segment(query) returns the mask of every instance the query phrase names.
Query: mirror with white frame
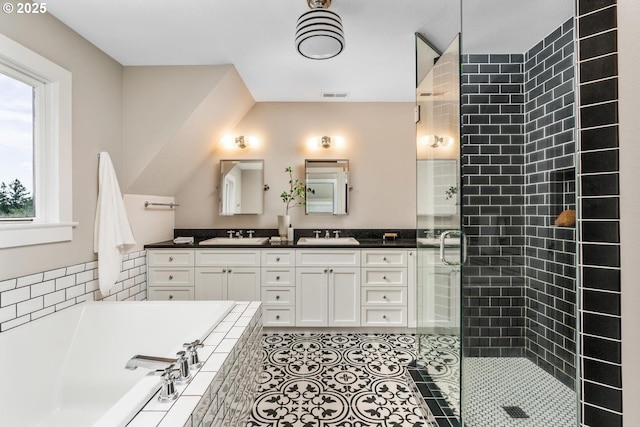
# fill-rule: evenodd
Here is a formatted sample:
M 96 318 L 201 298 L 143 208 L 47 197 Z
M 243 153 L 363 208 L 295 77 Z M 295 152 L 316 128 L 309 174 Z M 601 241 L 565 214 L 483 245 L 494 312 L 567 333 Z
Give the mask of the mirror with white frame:
M 349 160 L 305 160 L 305 183 L 307 188 L 306 199 L 306 214 L 311 215 L 348 215 L 348 195 L 350 187 L 349 182 Z
M 257 215 L 263 213 L 264 186 L 264 160 L 220 160 L 220 184 L 219 188 L 220 200 L 220 216 L 226 216 L 244 214 L 253 214 Z

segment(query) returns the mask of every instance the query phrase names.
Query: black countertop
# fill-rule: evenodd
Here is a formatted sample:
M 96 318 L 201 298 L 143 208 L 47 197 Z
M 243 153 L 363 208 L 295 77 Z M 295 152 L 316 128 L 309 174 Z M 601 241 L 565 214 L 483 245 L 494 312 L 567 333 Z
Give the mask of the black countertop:
M 271 248 L 289 249 L 320 248 L 330 248 L 335 249 L 339 248 L 346 249 L 371 248 L 416 248 L 416 239 L 399 239 L 393 240 L 371 239 L 358 239 L 360 245 L 342 245 L 340 244 L 332 245 L 324 243 L 316 245 L 310 244 L 298 245 L 297 243 L 288 241 L 282 242 L 251 245 L 244 244 L 198 245 L 199 241 L 207 239 L 195 239 L 195 244 L 176 244 L 171 240 L 144 245 L 145 249 L 171 248 L 172 249 L 210 249 L 233 248 L 248 248 L 252 249 Z
M 287 241 L 257 245 L 240 244 L 236 245 L 225 244 L 221 245 L 199 245 L 199 242 L 214 237 L 226 237 L 226 229 L 175 229 L 173 237 L 185 236 L 194 238 L 194 244 L 176 244 L 171 240 L 144 245 L 144 249 L 164 248 L 177 249 L 175 248 L 194 249 L 247 248 L 257 249 L 264 248 L 280 248 L 285 249 L 308 248 L 341 248 L 345 249 L 370 248 L 416 248 L 415 230 L 407 229 L 341 229 L 341 237 L 353 237 L 360 241 L 360 245 L 327 245 L 322 236 L 323 244 L 314 245 L 310 244 L 299 245 L 295 243 L 301 237 L 314 237 L 312 229 L 295 230 L 294 241 Z M 256 229 L 253 237 L 264 237 L 277 236 L 277 230 L 273 229 Z M 383 233 L 395 233 L 399 236 L 395 239 L 382 239 Z

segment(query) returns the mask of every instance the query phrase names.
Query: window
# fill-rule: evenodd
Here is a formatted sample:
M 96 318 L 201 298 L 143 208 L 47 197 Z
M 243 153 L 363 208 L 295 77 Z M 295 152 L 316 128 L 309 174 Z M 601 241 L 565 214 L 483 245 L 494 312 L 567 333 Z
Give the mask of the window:
M 34 131 L 37 118 L 35 108 L 37 92 L 36 88 L 42 85 L 11 69 L 0 65 L 0 221 L 15 220 L 32 220 L 35 216 L 34 167 Z
M 57 65 L 6 37 L 0 35 L 0 248 L 20 246 L 72 240 L 72 223 L 71 172 L 71 74 Z

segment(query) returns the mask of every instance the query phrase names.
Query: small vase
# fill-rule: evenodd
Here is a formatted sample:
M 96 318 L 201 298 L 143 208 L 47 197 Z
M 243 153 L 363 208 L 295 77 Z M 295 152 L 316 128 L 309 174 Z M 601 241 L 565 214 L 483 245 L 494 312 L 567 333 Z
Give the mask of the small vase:
M 287 238 L 287 234 L 290 223 L 290 215 L 278 215 L 278 233 L 281 238 L 281 239 L 286 240 Z

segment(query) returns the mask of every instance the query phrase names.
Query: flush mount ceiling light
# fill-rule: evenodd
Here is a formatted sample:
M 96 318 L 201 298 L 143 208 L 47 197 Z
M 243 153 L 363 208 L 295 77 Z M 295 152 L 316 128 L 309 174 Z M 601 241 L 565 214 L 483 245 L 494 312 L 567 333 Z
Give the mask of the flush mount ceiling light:
M 310 59 L 318 59 L 316 60 L 328 59 L 336 56 L 344 50 L 345 42 L 341 18 L 335 13 L 328 10 L 332 0 L 306 0 L 311 10 L 302 14 L 297 21 L 295 41 L 296 49 L 301 55 Z

